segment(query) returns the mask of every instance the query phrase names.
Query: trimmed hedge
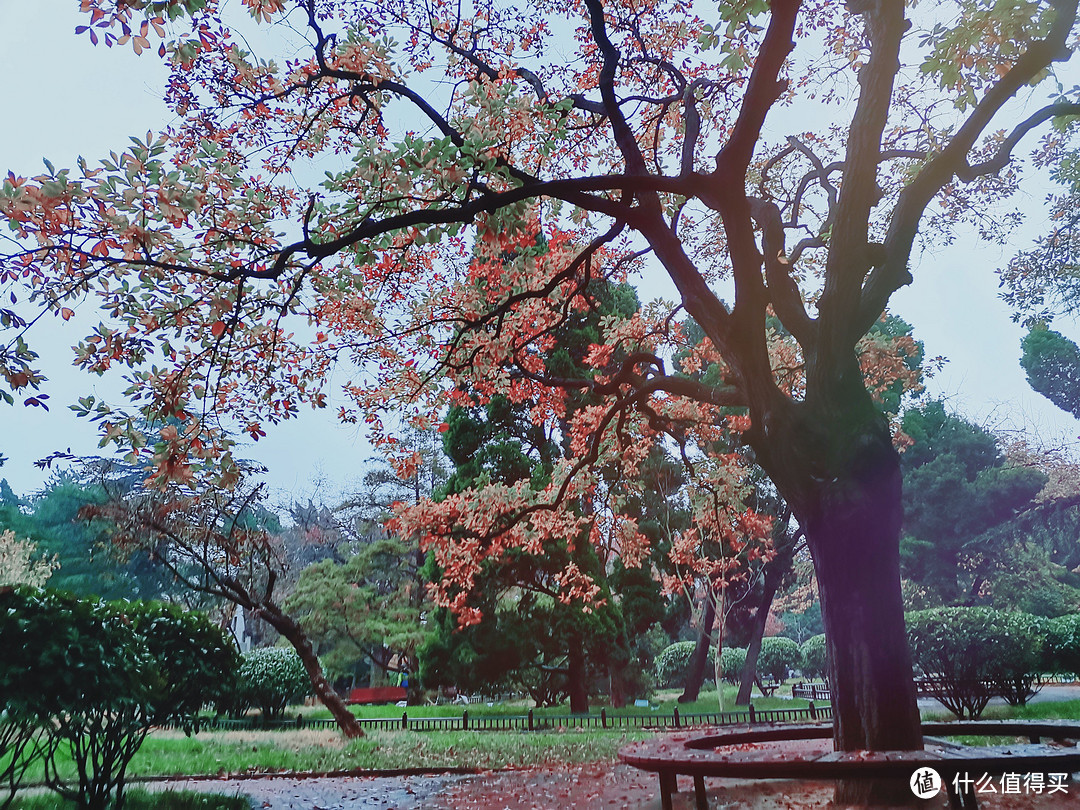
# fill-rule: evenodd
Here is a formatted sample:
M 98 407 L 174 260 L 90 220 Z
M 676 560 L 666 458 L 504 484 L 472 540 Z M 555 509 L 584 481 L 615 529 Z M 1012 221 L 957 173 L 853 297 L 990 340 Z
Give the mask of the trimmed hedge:
M 907 615 L 908 635 L 915 665 L 927 676 L 932 677 L 940 692 L 939 700 L 958 717 L 978 718 L 991 696 L 998 695 L 1015 704 L 1024 704 L 1038 689 L 1038 676 L 1047 667 L 1046 621 L 1027 614 L 1005 612 L 982 607 L 948 607 L 915 612 Z
M 1047 671 L 1062 674 L 1069 674 L 1080 677 L 1080 614 L 1072 614 L 1052 619 L 1047 622 Z
M 828 666 L 827 647 L 824 633 L 807 638 L 800 647 L 802 658 L 801 670 L 805 678 L 812 680 L 820 679 L 827 680 L 828 676 Z
M 787 679 L 791 670 L 799 668 L 802 661 L 802 656 L 798 643 L 789 638 L 778 636 L 762 638 L 761 648 L 757 662 L 757 669 L 758 679 L 767 677 L 780 683 Z
M 696 644 L 692 641 L 682 641 L 670 645 L 660 652 L 655 659 L 655 668 L 657 684 L 661 687 L 675 687 L 682 686 L 686 679 L 690 663 Z M 714 680 L 716 650 L 710 646 L 705 675 L 705 680 L 710 681 Z
M 289 704 L 302 699 L 310 694 L 311 683 L 300 657 L 292 648 L 273 647 L 255 649 L 243 654 L 238 674 L 238 692 L 240 701 L 247 706 L 257 706 L 262 710 L 264 719 L 272 719 L 281 715 Z
M 721 651 L 721 678 L 725 681 L 732 684 L 737 684 L 740 679 L 742 670 L 745 664 L 747 653 L 746 648 L 738 648 L 724 647 Z

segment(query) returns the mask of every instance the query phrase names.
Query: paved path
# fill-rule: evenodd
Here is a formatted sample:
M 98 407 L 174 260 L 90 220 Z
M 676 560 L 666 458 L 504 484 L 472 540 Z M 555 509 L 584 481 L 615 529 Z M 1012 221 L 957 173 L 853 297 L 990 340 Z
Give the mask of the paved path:
M 280 777 L 255 779 L 207 779 L 144 783 L 138 786 L 154 789 L 188 790 L 232 795 L 243 794 L 250 798 L 254 810 L 371 810 L 375 808 L 402 810 L 430 807 L 435 796 L 455 782 L 476 777 L 457 775 L 426 775 L 421 776 L 363 777 L 336 777 L 301 779 Z

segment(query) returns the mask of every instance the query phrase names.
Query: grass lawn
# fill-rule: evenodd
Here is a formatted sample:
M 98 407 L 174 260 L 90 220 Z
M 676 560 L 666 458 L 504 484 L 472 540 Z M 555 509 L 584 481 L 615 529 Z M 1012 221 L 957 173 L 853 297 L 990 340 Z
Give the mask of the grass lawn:
M 334 730 L 304 730 L 296 731 L 249 731 L 203 732 L 188 738 L 182 732 L 158 731 L 150 734 L 128 768 L 128 777 L 233 774 L 263 771 L 328 771 L 358 769 L 473 767 L 487 769 L 614 760 L 619 748 L 629 742 L 647 738 L 648 732 L 612 732 L 577 730 L 558 733 L 536 732 L 371 732 L 359 740 L 347 741 Z M 75 774 L 69 763 L 60 763 L 62 778 L 71 779 Z
M 1029 704 L 1025 706 L 993 705 L 988 706 L 979 719 L 984 720 L 1025 719 L 1057 719 L 1080 720 L 1080 699 L 1060 701 L 1042 701 Z M 943 709 L 923 711 L 923 720 L 944 721 L 955 720 L 954 714 Z
M 235 795 L 212 794 L 187 791 L 174 791 L 170 790 L 150 792 L 135 787 L 124 792 L 124 810 L 250 810 L 250 803 L 246 797 Z M 16 797 L 9 810 L 65 810 L 76 807 L 75 802 L 65 799 L 54 793 L 41 793 L 33 795 Z

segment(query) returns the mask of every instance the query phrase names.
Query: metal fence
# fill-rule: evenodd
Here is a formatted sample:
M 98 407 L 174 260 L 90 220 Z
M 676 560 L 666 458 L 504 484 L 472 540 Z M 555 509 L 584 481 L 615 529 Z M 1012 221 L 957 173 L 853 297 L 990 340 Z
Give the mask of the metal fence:
M 682 713 L 677 708 L 670 714 L 624 714 L 610 713 L 605 709 L 596 714 L 539 714 L 531 710 L 522 715 L 482 714 L 471 715 L 467 709 L 460 715 L 437 717 L 423 716 L 409 717 L 407 710 L 400 717 L 356 718 L 363 729 L 427 731 L 560 731 L 576 729 L 619 730 L 638 729 L 665 730 L 707 726 L 771 722 L 802 722 L 833 719 L 831 706 L 817 706 L 811 701 L 806 708 L 756 710 L 752 703 L 746 711 L 726 712 Z M 301 714 L 291 720 L 273 720 L 265 723 L 259 716 L 240 719 L 216 718 L 202 718 L 195 725 L 194 731 L 266 729 L 270 730 L 333 729 L 337 722 L 330 718 L 308 719 Z
M 829 702 L 831 699 L 831 692 L 829 687 L 826 683 L 820 682 L 796 683 L 792 688 L 792 697 L 815 701 Z

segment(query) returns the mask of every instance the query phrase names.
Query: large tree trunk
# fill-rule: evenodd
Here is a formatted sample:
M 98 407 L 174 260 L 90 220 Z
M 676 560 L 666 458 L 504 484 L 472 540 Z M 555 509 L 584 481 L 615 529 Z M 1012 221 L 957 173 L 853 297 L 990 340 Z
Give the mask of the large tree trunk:
M 902 513 L 900 464 L 887 426 L 860 385 L 845 398 L 836 389 L 829 403 L 776 415 L 769 435 L 759 442 L 767 471 L 804 528 L 817 575 L 830 664 L 835 747 L 839 750 L 921 750 L 922 736 L 910 653 L 907 642 L 900 585 L 899 544 Z M 910 805 L 914 799 L 905 780 L 866 780 L 838 783 L 836 802 L 843 805 Z
M 712 626 L 715 620 L 716 605 L 713 596 L 710 592 L 706 592 L 706 597 L 699 628 L 699 635 L 694 652 L 689 663 L 683 692 L 678 699 L 678 703 L 689 703 L 697 700 L 705 678 L 705 674 L 712 637 Z
M 330 711 L 342 733 L 348 738 L 355 738 L 365 736 L 356 718 L 325 677 L 320 663 L 309 640 L 300 625 L 290 617 L 272 607 L 264 607 L 260 612 L 261 616 L 293 646 L 300 658 L 306 670 L 317 698 Z
M 838 750 L 896 750 L 921 749 L 922 739 L 909 649 L 907 645 L 899 583 L 899 555 L 895 532 L 883 515 L 889 505 L 868 493 L 861 504 L 848 503 L 845 508 L 827 511 L 819 525 L 809 526 L 807 533 L 816 567 L 829 656 L 835 743 Z M 849 804 L 911 803 L 911 793 L 904 779 L 900 784 L 845 782 L 837 794 L 837 801 Z

